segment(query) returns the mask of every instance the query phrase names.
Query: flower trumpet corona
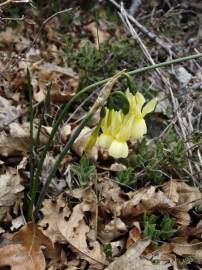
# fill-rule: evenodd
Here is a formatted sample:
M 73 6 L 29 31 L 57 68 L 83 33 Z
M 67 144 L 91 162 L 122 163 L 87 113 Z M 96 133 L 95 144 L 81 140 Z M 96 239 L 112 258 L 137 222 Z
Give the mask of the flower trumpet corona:
M 115 158 L 126 158 L 128 155 L 128 151 L 129 153 L 127 142 L 129 139 L 131 135 L 131 131 L 132 127 L 133 119 L 122 114 L 122 121 L 117 132 L 112 131 L 113 137 L 113 139 L 109 148 L 109 155 Z
M 109 153 L 109 155 L 115 158 L 119 158 L 123 157 L 124 158 L 128 156 L 128 149 L 127 140 L 130 138 L 132 125 L 132 118 L 128 118 L 130 117 L 124 115 L 122 111 L 116 111 L 112 109 L 112 110 L 107 109 L 105 117 L 102 120 L 101 124 L 101 128 L 103 133 L 100 136 L 98 140 L 99 145 L 104 148 L 108 149 Z

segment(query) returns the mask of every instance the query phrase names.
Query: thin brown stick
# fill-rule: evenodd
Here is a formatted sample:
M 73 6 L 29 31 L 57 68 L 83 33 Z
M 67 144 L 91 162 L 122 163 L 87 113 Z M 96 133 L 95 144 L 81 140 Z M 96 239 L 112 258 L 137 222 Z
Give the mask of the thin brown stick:
M 154 33 L 150 31 L 144 26 L 138 22 L 135 18 L 126 12 L 126 15 L 127 17 L 138 29 L 152 40 L 154 41 L 160 46 L 170 55 L 175 56 L 174 52 L 171 51 L 172 45 L 171 45 L 167 43 L 161 39 Z M 113 5 L 121 11 L 121 5 L 120 5 L 114 0 L 109 0 Z
M 0 4 L 0 8 L 2 8 L 9 4 L 10 4 L 19 3 L 17 4 L 24 3 L 31 3 L 31 1 L 29 0 L 23 0 L 25 1 L 21 0 L 8 0 Z
M 13 2 L 11 1 L 13 0 L 8 0 L 0 4 L 0 8 L 2 8 L 7 5 Z

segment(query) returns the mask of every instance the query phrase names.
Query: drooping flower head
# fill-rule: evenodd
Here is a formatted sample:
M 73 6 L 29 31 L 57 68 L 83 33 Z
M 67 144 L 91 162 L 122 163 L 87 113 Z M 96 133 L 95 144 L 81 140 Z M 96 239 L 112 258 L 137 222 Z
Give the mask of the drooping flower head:
M 154 110 L 157 102 L 156 98 L 155 98 L 150 101 L 144 106 L 143 106 L 145 103 L 145 99 L 143 95 L 139 92 L 138 92 L 134 95 L 128 91 L 126 93 L 130 106 L 129 114 L 133 117 L 133 124 L 131 132 L 131 139 L 135 140 L 139 140 L 143 138 L 143 137 L 147 132 L 147 127 L 144 118 L 146 115 Z
M 144 118 L 147 114 L 153 111 L 156 105 L 156 99 L 153 99 L 146 104 L 144 96 L 139 92 L 134 95 L 127 90 L 125 96 L 129 103 L 129 109 L 128 113 L 124 114 L 121 110 L 117 111 L 113 109 L 105 108 L 105 115 L 100 122 L 101 134 L 98 138 L 98 144 L 102 147 L 108 150 L 110 156 L 114 157 L 115 159 L 120 158 L 127 158 L 129 150 L 127 142 L 129 139 L 134 140 L 138 140 L 142 139 L 147 132 L 147 127 Z

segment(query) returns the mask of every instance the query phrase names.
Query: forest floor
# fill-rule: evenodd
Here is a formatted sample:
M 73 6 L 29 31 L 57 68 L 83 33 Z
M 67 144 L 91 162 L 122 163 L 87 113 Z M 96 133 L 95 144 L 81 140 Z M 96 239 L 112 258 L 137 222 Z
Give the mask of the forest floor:
M 171 270 L 202 269 L 202 78 L 202 59 L 198 56 L 202 50 L 202 2 L 195 0 L 191 1 L 183 0 L 124 1 L 124 6 L 114 0 L 88 1 L 28 1 L 9 0 L 0 2 L 0 269 L 27 270 L 56 270 L 63 269 L 74 270 L 99 269 L 116 270 L 120 269 L 129 270 Z M 85 143 L 94 130 L 101 132 L 99 125 L 102 112 L 99 106 L 89 121 L 84 125 L 87 113 L 99 100 L 100 91 L 108 89 L 124 97 L 127 89 L 142 94 L 147 102 L 156 97 L 157 103 L 155 110 L 146 116 L 147 132 L 141 140 L 128 140 L 129 153 L 127 157 L 113 158 L 108 150 L 101 147 L 97 140 L 89 150 L 85 151 Z M 112 83 L 110 78 L 119 72 L 123 71 Z M 155 65 L 164 62 L 168 63 L 157 69 Z M 113 106 L 122 106 L 116 98 Z M 190 59 L 174 61 L 189 55 Z M 108 100 L 103 105 L 111 106 Z M 143 113 L 145 106 L 142 104 L 141 108 Z

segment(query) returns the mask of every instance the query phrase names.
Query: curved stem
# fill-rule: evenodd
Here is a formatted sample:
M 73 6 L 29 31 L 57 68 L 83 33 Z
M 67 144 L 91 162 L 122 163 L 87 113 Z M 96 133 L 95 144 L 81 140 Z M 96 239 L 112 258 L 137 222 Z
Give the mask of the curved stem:
M 59 156 L 51 170 L 45 183 L 40 193 L 40 195 L 37 202 L 34 214 L 35 218 L 36 217 L 40 208 L 44 198 L 46 194 L 49 187 L 49 185 L 57 170 L 59 165 L 65 156 L 76 139 L 79 135 L 81 131 L 88 121 L 92 116 L 94 112 L 90 111 L 82 121 L 72 135 L 69 140 L 66 144 Z

